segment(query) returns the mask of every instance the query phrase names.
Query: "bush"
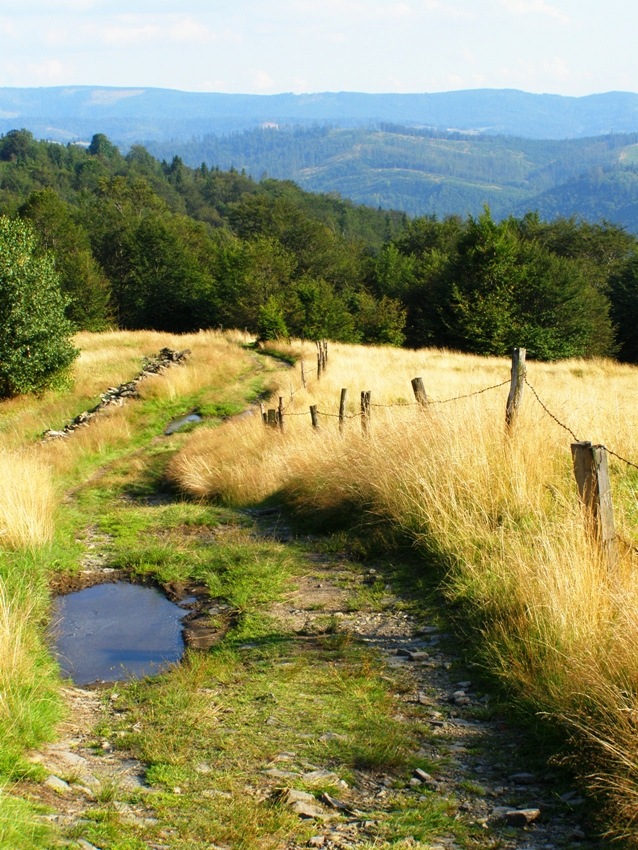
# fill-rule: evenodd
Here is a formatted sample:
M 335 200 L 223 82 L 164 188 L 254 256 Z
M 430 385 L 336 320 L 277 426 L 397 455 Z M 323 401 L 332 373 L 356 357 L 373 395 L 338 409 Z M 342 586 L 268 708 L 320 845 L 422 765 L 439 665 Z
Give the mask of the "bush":
M 49 386 L 75 359 L 77 351 L 71 343 L 72 325 L 64 316 L 65 303 L 60 290 L 59 280 L 50 255 L 38 253 L 35 234 L 30 224 L 22 220 L 0 216 L 0 398 L 41 390 Z

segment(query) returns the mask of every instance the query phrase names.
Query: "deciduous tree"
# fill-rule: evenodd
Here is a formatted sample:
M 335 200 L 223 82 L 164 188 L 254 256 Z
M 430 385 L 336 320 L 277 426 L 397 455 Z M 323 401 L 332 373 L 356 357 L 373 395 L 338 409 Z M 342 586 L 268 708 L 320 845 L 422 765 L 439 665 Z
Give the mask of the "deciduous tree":
M 27 221 L 0 216 L 0 397 L 4 398 L 43 389 L 52 384 L 73 361 L 77 353 L 71 341 L 72 326 L 64 314 L 65 304 L 52 258 L 39 250 L 33 229 Z

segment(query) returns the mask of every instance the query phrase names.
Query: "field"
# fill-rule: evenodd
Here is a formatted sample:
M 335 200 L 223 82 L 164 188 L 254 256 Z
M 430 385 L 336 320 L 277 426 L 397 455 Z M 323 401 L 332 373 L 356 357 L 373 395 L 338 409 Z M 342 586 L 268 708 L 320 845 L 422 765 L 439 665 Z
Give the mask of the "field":
M 302 567 L 276 546 L 255 540 L 232 511 L 282 504 L 302 527 L 328 530 L 360 557 L 408 545 L 416 556 L 413 569 L 443 591 L 449 618 L 463 635 L 469 655 L 526 718 L 570 741 L 568 751 L 583 782 L 606 801 L 612 831 L 631 836 L 638 818 L 636 723 L 638 707 L 638 604 L 636 582 L 638 420 L 635 403 L 637 369 L 601 360 L 529 364 L 522 408 L 510 433 L 504 426 L 510 362 L 434 350 L 415 351 L 330 345 L 327 369 L 317 380 L 313 345 L 296 343 L 257 353 L 242 336 L 202 333 L 184 339 L 155 333 L 82 335 L 73 386 L 37 399 L 17 398 L 0 406 L 1 459 L 5 485 L 0 496 L 1 555 L 0 560 L 0 733 L 3 755 L 0 764 L 7 785 L 43 780 L 25 754 L 52 734 L 63 709 L 57 672 L 44 639 L 51 585 L 78 570 L 89 528 L 110 535 L 112 564 L 165 582 L 202 575 L 246 614 L 238 642 L 265 636 L 255 613 L 262 599 L 275 598 Z M 162 711 L 215 726 L 216 714 L 204 717 L 202 681 L 239 682 L 240 668 L 233 645 L 228 645 L 209 662 L 193 661 L 160 686 L 130 686 L 128 711 L 164 717 Z M 587 533 L 572 470 L 571 444 L 575 437 L 608 447 L 620 559 L 612 571 Z M 39 436 L 96 404 L 103 391 L 138 374 L 141 359 L 166 346 L 193 350 L 189 363 L 143 383 L 140 399 L 117 408 L 67 439 L 40 443 Z M 73 846 L 45 835 L 31 805 L 14 793 L 0 795 L 0 848 Z M 165 738 L 150 729 L 125 738 L 154 765 L 157 787 L 178 785 L 188 742 L 177 742 L 166 718 Z M 157 439 L 167 421 L 196 407 L 205 417 L 202 425 L 167 442 Z M 216 527 L 226 536 L 222 555 L 184 541 L 184 530 Z M 260 415 L 233 417 L 261 399 L 268 408 L 283 399 L 283 429 L 263 427 Z M 114 839 L 103 816 L 98 837 L 109 848 L 147 847 L 132 836 Z M 144 499 L 170 486 L 181 497 L 174 506 L 153 506 Z M 422 376 L 429 402 L 425 409 L 415 403 L 410 380 Z M 361 428 L 360 392 L 370 390 L 372 405 L 368 429 Z M 349 398 L 342 430 L 337 416 L 343 387 Z M 311 428 L 309 405 L 317 405 L 319 428 Z M 257 837 L 244 846 L 279 846 Z M 375 717 L 376 728 L 392 723 L 389 715 Z M 386 698 L 379 692 L 374 698 L 381 712 Z M 289 827 L 283 821 L 271 826 L 273 833 Z M 369 762 L 391 757 L 369 752 Z M 341 662 L 362 666 L 359 656 Z M 357 691 L 364 699 L 364 672 Z
M 527 713 L 541 716 L 571 738 L 581 764 L 584 751 L 588 784 L 608 792 L 615 801 L 617 818 L 631 829 L 637 815 L 636 686 L 638 679 L 638 609 L 635 541 L 637 537 L 636 468 L 611 457 L 611 471 L 621 558 L 613 573 L 588 537 L 572 469 L 571 444 L 575 438 L 606 446 L 634 463 L 638 458 L 638 423 L 632 402 L 638 374 L 634 368 L 605 361 L 566 361 L 556 364 L 529 363 L 524 402 L 512 435 L 505 432 L 505 411 L 510 362 L 479 358 L 442 351 L 406 351 L 333 346 L 326 375 L 301 389 L 298 370 L 285 376 L 274 394 L 285 401 L 284 435 L 246 423 L 238 424 L 231 442 L 219 432 L 200 431 L 173 461 L 169 472 L 181 486 L 198 497 L 211 496 L 229 504 L 245 504 L 276 496 L 302 515 L 330 524 L 346 516 L 379 528 L 381 533 L 406 535 L 422 555 L 423 569 L 434 571 L 487 672 L 497 677 L 513 701 Z M 371 391 L 372 411 L 369 435 L 363 435 L 358 415 L 360 391 Z M 342 387 L 349 388 L 351 401 L 344 434 L 339 434 L 337 415 Z M 420 375 L 431 403 L 425 411 L 414 403 L 410 380 Z M 310 428 L 310 415 L 296 416 L 313 403 L 323 412 L 318 432 Z M 312 363 L 313 349 L 294 346 L 287 351 Z

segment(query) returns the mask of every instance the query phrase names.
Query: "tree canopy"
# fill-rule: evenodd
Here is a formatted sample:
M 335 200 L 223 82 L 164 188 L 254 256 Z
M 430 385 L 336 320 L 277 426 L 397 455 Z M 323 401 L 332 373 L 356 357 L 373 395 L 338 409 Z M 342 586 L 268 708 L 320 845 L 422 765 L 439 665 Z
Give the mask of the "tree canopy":
M 65 304 L 51 256 L 39 252 L 34 231 L 28 223 L 0 215 L 0 397 L 5 398 L 28 392 L 38 391 L 50 386 L 73 361 L 77 353 L 71 342 L 72 325 L 64 316 Z
M 560 218 L 547 222 L 531 211 L 521 218 L 495 219 L 487 207 L 480 216 L 410 219 L 403 213 L 360 206 L 334 195 L 312 195 L 290 182 L 265 178 L 258 182 L 233 169 L 226 172 L 206 165 L 191 169 L 178 157 L 160 163 L 138 144 L 124 156 L 103 134 L 96 134 L 87 147 L 39 142 L 27 131 L 15 130 L 0 138 L 0 214 L 33 223 L 31 254 L 48 267 L 45 278 L 60 280 L 59 308 L 74 328 L 97 330 L 111 326 L 184 332 L 207 327 L 241 327 L 263 338 L 293 336 L 420 347 L 432 344 L 485 354 L 507 354 L 513 346 L 527 346 L 530 356 L 544 359 L 615 354 L 638 362 L 630 314 L 638 302 L 637 239 L 618 226 Z

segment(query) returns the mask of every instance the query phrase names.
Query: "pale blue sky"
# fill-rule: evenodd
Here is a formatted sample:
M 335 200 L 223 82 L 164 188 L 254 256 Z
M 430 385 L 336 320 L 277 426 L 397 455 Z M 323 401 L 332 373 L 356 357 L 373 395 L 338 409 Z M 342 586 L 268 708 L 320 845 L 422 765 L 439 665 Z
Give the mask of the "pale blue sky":
M 533 92 L 580 95 L 616 90 L 638 91 L 638 5 L 622 0 L 357 0 L 128 0 L 0 0 L 0 86 L 96 85 L 173 88 L 182 90 L 257 93 L 340 91 L 387 92 L 430 92 L 477 88 L 515 88 Z

